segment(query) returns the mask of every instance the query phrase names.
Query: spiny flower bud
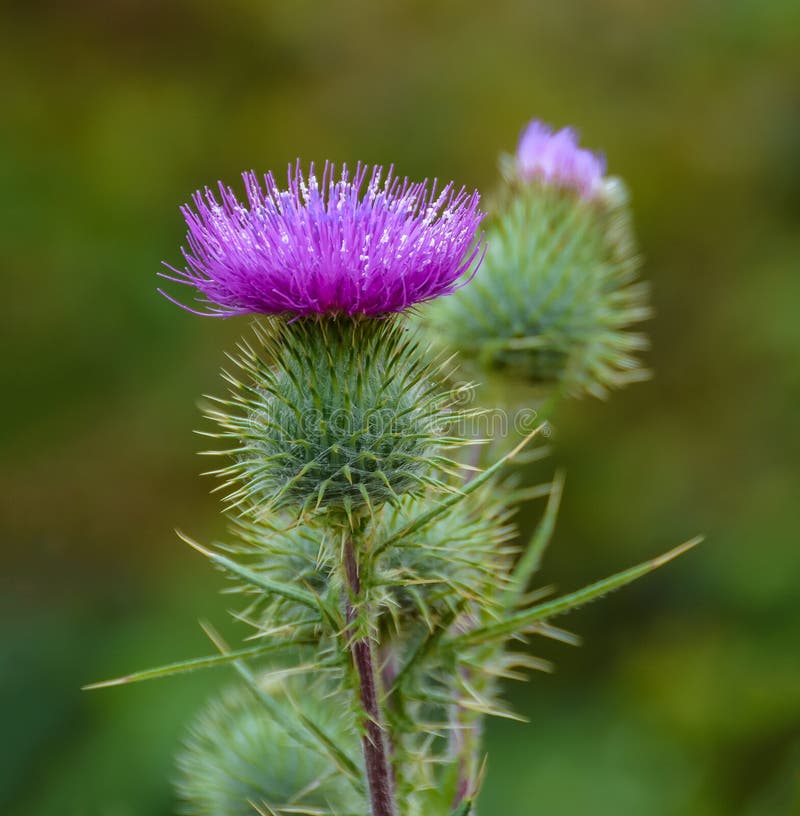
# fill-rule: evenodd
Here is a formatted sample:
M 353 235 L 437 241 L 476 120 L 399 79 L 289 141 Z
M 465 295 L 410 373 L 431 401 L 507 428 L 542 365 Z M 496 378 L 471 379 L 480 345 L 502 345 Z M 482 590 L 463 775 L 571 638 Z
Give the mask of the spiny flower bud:
M 363 797 L 329 759 L 297 739 L 304 727 L 302 718 L 306 718 L 335 741 L 338 747 L 355 759 L 358 755 L 357 727 L 346 706 L 332 705 L 328 695 L 331 689 L 298 677 L 288 679 L 268 681 L 263 689 L 281 709 L 281 723 L 277 722 L 253 690 L 245 687 L 233 688 L 210 704 L 195 720 L 178 760 L 179 776 L 176 789 L 183 802 L 182 812 L 190 816 L 251 816 L 255 813 L 333 813 L 352 814 L 366 812 Z
M 440 389 L 440 366 L 422 354 L 403 321 L 314 317 L 288 322 L 273 320 L 259 336 L 260 352 L 243 343 L 237 362 L 245 374 L 242 382 L 238 376 L 226 375 L 233 388 L 231 400 L 221 400 L 207 414 L 221 426 L 221 436 L 233 439 L 233 464 L 216 472 L 226 477 L 225 488 L 235 488 L 227 497 L 231 505 L 245 510 L 256 508 L 261 515 L 283 508 L 297 514 L 328 511 L 351 518 L 435 482 L 434 468 L 450 466 L 440 451 L 461 441 L 446 435 L 447 426 L 460 416 L 448 408 L 457 394 Z
M 646 337 L 629 328 L 650 315 L 646 285 L 636 280 L 639 266 L 624 184 L 616 178 L 604 178 L 604 162 L 599 156 L 578 147 L 575 133 L 568 129 L 556 133 L 535 121 L 523 132 L 516 158 L 504 162 L 505 185 L 487 229 L 487 252 L 479 277 L 451 297 L 432 304 L 423 313 L 433 333 L 477 364 L 484 378 L 495 384 L 512 379 L 517 395 L 530 386 L 540 391 L 554 386 L 567 394 L 605 396 L 609 388 L 619 387 L 647 376 L 635 354 L 647 346 Z

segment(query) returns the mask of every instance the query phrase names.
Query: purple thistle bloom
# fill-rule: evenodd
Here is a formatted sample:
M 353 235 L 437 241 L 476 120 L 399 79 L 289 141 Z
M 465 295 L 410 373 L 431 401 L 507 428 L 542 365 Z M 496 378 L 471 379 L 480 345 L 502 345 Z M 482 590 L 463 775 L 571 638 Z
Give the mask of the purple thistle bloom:
M 578 147 L 578 134 L 569 127 L 556 132 L 538 120 L 533 120 L 523 130 L 517 147 L 517 165 L 520 176 L 526 180 L 538 180 L 544 183 L 574 188 L 584 198 L 592 198 L 600 188 L 606 169 L 605 159 L 600 155 Z
M 208 188 L 193 195 L 193 205 L 180 208 L 188 224 L 187 249 L 182 250 L 187 265 L 183 272 L 165 264 L 174 274 L 161 277 L 195 287 L 211 306 L 202 315 L 224 317 L 246 313 L 338 314 L 375 316 L 400 311 L 414 304 L 453 292 L 481 254 L 482 240 L 475 241 L 476 230 L 484 215 L 478 210 L 479 194 L 454 189 L 452 182 L 439 191 L 435 182 L 429 191 L 427 181 L 413 184 L 394 175 L 391 167 L 384 180 L 382 168 L 358 165 L 352 179 L 346 167 L 337 178 L 334 165 L 326 162 L 320 181 L 311 165 L 307 179 L 298 164 L 289 167 L 287 190 L 279 189 L 271 172 L 264 177 L 264 188 L 254 172 L 243 174 L 248 204 L 240 203 L 231 188 L 219 184 L 220 202 Z

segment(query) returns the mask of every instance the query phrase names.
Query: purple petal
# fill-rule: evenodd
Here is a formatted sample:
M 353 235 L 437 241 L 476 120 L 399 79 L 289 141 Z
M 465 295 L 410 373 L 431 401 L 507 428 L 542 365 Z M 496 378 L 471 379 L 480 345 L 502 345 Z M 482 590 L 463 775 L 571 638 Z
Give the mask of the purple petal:
M 209 305 L 209 316 L 228 316 L 245 313 L 343 314 L 376 316 L 401 311 L 414 304 L 453 292 L 480 255 L 480 241 L 476 243 L 476 231 L 482 219 L 477 191 L 470 194 L 449 184 L 441 190 L 394 176 L 393 169 L 358 165 L 352 177 L 345 166 L 338 177 L 333 164 L 326 163 L 319 179 L 312 164 L 306 177 L 298 164 L 289 167 L 287 190 L 279 189 L 271 173 L 263 177 L 263 185 L 253 172 L 243 174 L 247 203 L 242 205 L 231 189 L 220 184 L 217 195 L 208 188 L 193 195 L 192 204 L 181 208 L 188 227 L 185 269 L 161 276 L 196 288 Z
M 517 165 L 520 176 L 526 180 L 536 180 L 546 184 L 573 188 L 584 198 L 592 198 L 600 189 L 606 170 L 605 160 L 600 154 L 578 147 L 578 134 L 570 127 L 555 132 L 547 125 L 534 119 L 523 130 L 517 147 Z

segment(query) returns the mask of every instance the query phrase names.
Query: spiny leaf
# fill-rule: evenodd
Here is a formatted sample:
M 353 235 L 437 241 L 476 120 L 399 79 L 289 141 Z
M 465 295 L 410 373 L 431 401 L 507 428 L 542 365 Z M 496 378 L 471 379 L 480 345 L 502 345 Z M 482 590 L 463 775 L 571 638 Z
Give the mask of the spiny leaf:
M 446 497 L 430 510 L 413 520 L 405 527 L 379 544 L 374 551 L 374 555 L 378 555 L 389 547 L 417 531 L 445 513 L 452 507 L 487 482 L 506 464 L 519 454 L 523 449 L 545 425 L 540 425 L 525 437 L 517 446 L 480 474 L 467 483 L 462 489 Z
M 310 720 L 303 718 L 303 728 L 298 728 L 294 722 L 286 716 L 280 705 L 261 686 L 255 677 L 241 660 L 233 660 L 233 666 L 257 696 L 271 717 L 289 734 L 299 743 L 309 749 L 329 757 L 341 771 L 345 773 L 358 791 L 363 793 L 363 781 L 358 767 L 354 761 L 329 738 L 320 739 L 319 729 L 315 726 L 309 728 Z M 232 654 L 219 634 L 208 624 L 203 624 L 204 631 L 223 655 Z
M 83 686 L 81 690 L 93 690 L 165 677 L 173 675 L 227 664 L 239 660 L 262 656 L 286 648 L 293 648 L 301 644 L 300 640 L 289 642 L 273 642 L 231 652 L 177 662 L 130 674 L 117 678 L 90 684 Z
M 538 635 L 572 646 L 580 646 L 582 643 L 582 639 L 573 633 L 545 622 L 540 622 L 536 624 L 532 630 Z
M 563 491 L 564 478 L 562 473 L 557 473 L 553 480 L 547 505 L 543 516 L 536 528 L 528 544 L 518 562 L 512 574 L 512 583 L 504 598 L 506 608 L 510 608 L 518 602 L 520 596 L 525 590 L 531 578 L 539 569 L 543 555 L 552 537 Z
M 449 647 L 457 649 L 463 646 L 500 639 L 523 632 L 535 623 L 572 610 L 626 585 L 673 560 L 702 541 L 702 537 L 697 537 L 684 543 L 662 555 L 597 582 L 574 592 L 514 614 L 499 623 L 483 627 L 451 639 L 448 643 Z
M 302 604 L 318 612 L 323 613 L 319 600 L 311 592 L 295 586 L 290 583 L 279 583 L 257 573 L 229 558 L 206 548 L 191 539 L 180 531 L 176 531 L 178 536 L 191 547 L 204 555 L 216 564 L 246 580 L 250 584 L 260 587 L 268 592 Z

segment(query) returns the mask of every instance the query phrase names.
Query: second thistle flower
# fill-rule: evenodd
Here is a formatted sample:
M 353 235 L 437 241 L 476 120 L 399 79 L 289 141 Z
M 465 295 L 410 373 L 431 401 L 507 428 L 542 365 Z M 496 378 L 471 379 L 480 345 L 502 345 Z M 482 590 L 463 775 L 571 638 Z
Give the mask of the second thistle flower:
M 579 146 L 576 133 L 569 128 L 556 132 L 535 120 L 523 130 L 515 156 L 502 161 L 503 185 L 487 231 L 487 252 L 480 278 L 444 302 L 433 304 L 424 314 L 433 333 L 474 361 L 483 378 L 518 398 L 528 393 L 545 396 L 552 389 L 572 395 L 592 394 L 603 397 L 608 390 L 647 376 L 636 354 L 647 346 L 645 335 L 630 329 L 649 316 L 647 285 L 637 280 L 639 265 L 625 187 L 619 179 L 607 177 L 604 158 Z

